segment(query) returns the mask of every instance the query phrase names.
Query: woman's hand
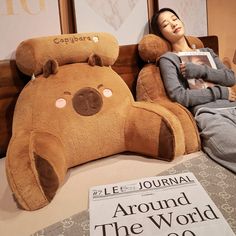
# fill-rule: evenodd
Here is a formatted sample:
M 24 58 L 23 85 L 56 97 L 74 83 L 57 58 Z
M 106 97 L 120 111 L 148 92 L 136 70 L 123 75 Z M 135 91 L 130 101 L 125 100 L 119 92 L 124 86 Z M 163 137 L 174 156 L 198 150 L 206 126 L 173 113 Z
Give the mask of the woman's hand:
M 182 73 L 183 77 L 186 77 L 187 79 L 194 78 L 203 78 L 205 74 L 205 69 L 206 71 L 205 65 L 196 64 L 191 62 L 181 62 L 180 65 L 180 72 Z
M 231 87 L 228 87 L 229 94 L 228 99 L 230 101 L 236 101 L 236 94 L 232 89 Z

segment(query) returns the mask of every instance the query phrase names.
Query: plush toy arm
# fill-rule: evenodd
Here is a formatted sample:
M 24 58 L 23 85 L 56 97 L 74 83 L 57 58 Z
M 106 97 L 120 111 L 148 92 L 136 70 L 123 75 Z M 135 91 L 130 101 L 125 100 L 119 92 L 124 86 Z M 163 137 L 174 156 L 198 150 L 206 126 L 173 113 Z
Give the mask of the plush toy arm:
M 18 136 L 11 139 L 7 152 L 6 165 L 6 170 L 8 181 L 17 202 L 24 210 L 36 210 L 48 204 L 52 199 L 63 180 L 67 170 L 62 145 L 58 138 L 48 133 L 36 132 L 30 132 L 32 133 L 25 132 Z
M 174 157 L 179 156 L 184 154 L 185 150 L 185 146 L 184 135 L 182 127 L 180 122 L 174 114 L 161 105 L 143 102 L 136 102 L 130 111 L 128 118 L 129 122 L 126 122 L 125 133 L 125 140 L 127 149 L 130 151 L 142 153 L 162 160 L 171 161 Z

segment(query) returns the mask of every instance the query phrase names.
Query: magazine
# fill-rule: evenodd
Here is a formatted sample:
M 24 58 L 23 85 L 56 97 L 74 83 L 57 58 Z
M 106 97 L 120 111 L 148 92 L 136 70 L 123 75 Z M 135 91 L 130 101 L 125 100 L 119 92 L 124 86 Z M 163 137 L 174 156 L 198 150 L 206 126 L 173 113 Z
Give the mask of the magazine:
M 220 236 L 224 235 L 231 236 L 235 235 L 225 219 L 217 207 L 196 178 L 192 172 L 163 176 L 157 176 L 113 184 L 91 187 L 89 194 L 90 236 L 129 236 L 133 235 L 150 236 L 204 236 L 209 235 Z
M 198 50 L 197 51 L 185 52 L 179 52 L 178 54 L 179 58 L 180 56 L 181 62 L 191 62 L 197 64 L 203 65 L 203 64 L 207 65 L 212 68 L 217 69 L 216 65 L 210 53 L 211 52 L 202 52 Z M 192 78 L 187 80 L 189 85 L 189 88 L 192 89 L 200 89 L 214 86 L 214 84 L 209 82 L 207 82 L 200 78 Z

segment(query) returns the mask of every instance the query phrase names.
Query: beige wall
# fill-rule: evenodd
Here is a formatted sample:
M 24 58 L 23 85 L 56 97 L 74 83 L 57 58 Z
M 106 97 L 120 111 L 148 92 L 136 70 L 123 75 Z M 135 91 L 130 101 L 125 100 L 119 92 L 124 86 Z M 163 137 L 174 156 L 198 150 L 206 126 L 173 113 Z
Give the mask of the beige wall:
M 232 65 L 232 69 L 236 72 L 236 65 L 232 62 L 235 50 L 236 50 L 236 0 L 207 0 L 208 18 L 208 34 L 211 35 L 217 35 L 219 39 L 219 55 L 222 60 L 224 60 L 224 58 L 229 58 L 230 61 Z

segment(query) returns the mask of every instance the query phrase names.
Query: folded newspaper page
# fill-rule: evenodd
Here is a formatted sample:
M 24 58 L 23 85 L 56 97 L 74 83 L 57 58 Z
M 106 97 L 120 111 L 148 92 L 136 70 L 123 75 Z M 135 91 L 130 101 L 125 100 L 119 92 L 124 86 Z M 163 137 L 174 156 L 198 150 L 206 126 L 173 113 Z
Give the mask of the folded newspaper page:
M 194 175 L 194 173 L 186 173 L 164 176 L 158 176 L 146 178 L 125 182 L 100 186 L 92 187 L 89 193 L 90 236 L 131 236 L 135 235 L 150 236 L 206 236 L 210 235 L 219 236 L 231 236 L 235 235 L 227 222 L 219 210 Z

